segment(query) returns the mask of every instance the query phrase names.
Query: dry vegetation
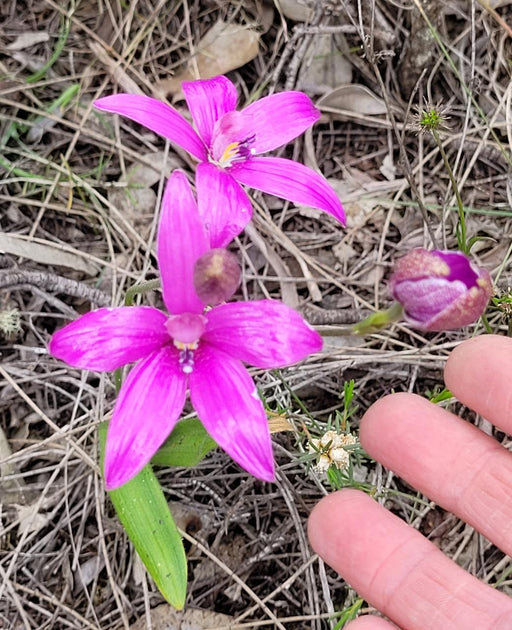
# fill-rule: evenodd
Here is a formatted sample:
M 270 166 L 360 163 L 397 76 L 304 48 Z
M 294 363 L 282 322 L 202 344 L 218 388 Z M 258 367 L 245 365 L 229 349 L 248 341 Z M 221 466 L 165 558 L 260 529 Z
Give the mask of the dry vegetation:
M 426 394 L 442 387 L 442 366 L 450 350 L 463 338 L 483 331 L 482 325 L 454 333 L 425 336 L 400 325 L 361 340 L 335 334 L 389 300 L 385 281 L 394 258 L 417 245 L 454 247 L 457 215 L 454 193 L 438 149 L 429 135 L 415 132 L 415 106 L 426 101 L 446 107 L 447 127 L 441 138 L 466 205 L 468 235 L 482 238 L 472 250 L 477 262 L 490 270 L 502 292 L 511 285 L 510 244 L 511 157 L 510 6 L 502 1 L 494 11 L 483 2 L 317 1 L 306 23 L 285 18 L 270 2 L 209 0 L 65 1 L 4 0 L 1 19 L 0 280 L 0 312 L 11 312 L 12 331 L 0 335 L 0 628 L 167 628 L 152 609 L 163 600 L 145 575 L 114 514 L 98 473 L 96 425 L 114 405 L 112 377 L 70 369 L 47 355 L 48 337 L 66 322 L 99 305 L 121 304 L 125 290 L 138 281 L 156 277 L 154 242 L 158 201 L 169 169 L 179 167 L 192 174 L 191 160 L 136 124 L 92 111 L 93 99 L 119 90 L 167 96 L 184 112 L 174 78 L 211 70 L 212 58 L 238 84 L 241 104 L 260 95 L 291 88 L 305 89 L 325 114 L 313 130 L 280 152 L 318 168 L 332 181 L 347 209 L 346 229 L 322 214 L 254 193 L 255 220 L 237 244 L 245 275 L 239 294 L 251 298 L 276 297 L 299 309 L 326 334 L 325 352 L 291 369 L 266 374 L 254 372 L 270 410 L 287 412 L 298 431 L 275 435 L 278 483 L 267 486 L 245 475 L 220 451 L 208 456 L 196 470 L 162 470 L 158 476 L 185 532 L 190 571 L 188 607 L 230 616 L 217 619 L 207 616 L 199 627 L 323 628 L 330 627 L 327 617 L 355 603 L 356 595 L 312 554 L 305 536 L 305 520 L 314 503 L 331 488 L 305 461 L 306 428 L 314 434 L 343 404 L 343 382 L 355 379 L 357 418 L 373 401 L 392 390 Z M 356 478 L 373 488 L 382 502 L 417 527 L 466 569 L 510 592 L 510 561 L 477 534 L 373 462 L 365 461 Z M 242 44 L 233 49 L 198 55 L 198 43 L 219 20 L 248 27 L 261 38 L 253 60 Z M 506 333 L 508 314 L 497 309 L 488 313 L 491 327 Z M 469 415 L 483 430 L 494 431 L 485 420 Z M 143 297 L 159 306 L 159 291 Z

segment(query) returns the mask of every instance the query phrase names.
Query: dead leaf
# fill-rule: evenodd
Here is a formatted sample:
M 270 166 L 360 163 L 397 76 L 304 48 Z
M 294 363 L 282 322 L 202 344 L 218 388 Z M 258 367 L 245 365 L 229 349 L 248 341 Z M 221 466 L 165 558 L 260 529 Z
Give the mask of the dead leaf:
M 196 54 L 189 62 L 185 70 L 174 77 L 157 82 L 154 87 L 154 96 L 161 99 L 166 98 L 169 94 L 177 98 L 182 96 L 181 85 L 182 81 L 193 80 L 200 78 L 205 79 L 224 74 L 234 69 L 241 67 L 256 57 L 259 51 L 259 45 L 260 35 L 253 29 L 237 24 L 224 22 L 220 19 L 204 36 L 197 45 Z
M 24 235 L 16 234 L 7 234 L 0 231 L 0 253 L 7 253 L 15 256 L 19 256 L 46 265 L 62 266 L 77 270 L 93 276 L 97 274 L 98 269 L 95 265 L 89 262 L 79 254 L 75 254 L 64 250 L 59 244 L 41 243 L 30 239 Z
M 384 181 L 376 180 L 367 173 L 358 169 L 350 167 L 344 167 L 344 179 L 328 179 L 328 181 L 335 191 L 342 202 L 347 216 L 347 227 L 351 228 L 355 228 L 363 226 L 369 217 L 376 209 L 375 199 L 371 198 L 377 196 L 381 198 L 388 196 L 384 193 L 391 191 L 394 192 L 400 188 L 404 183 L 405 179 L 396 179 L 392 181 Z
M 308 22 L 312 16 L 313 10 L 312 3 L 307 0 L 273 0 L 281 13 L 289 19 L 299 22 Z
M 74 580 L 77 585 L 80 583 L 84 588 L 94 581 L 105 566 L 105 560 L 102 554 L 98 555 L 95 555 L 83 562 L 74 572 Z
M 275 433 L 285 431 L 294 431 L 294 427 L 284 415 L 276 413 L 268 412 L 268 421 L 269 429 L 271 433 Z
M 341 112 L 356 112 L 360 114 L 375 116 L 388 114 L 385 101 L 373 93 L 370 89 L 365 86 L 356 84 L 350 85 L 341 85 L 320 99 L 316 104 L 320 109 L 327 108 L 332 112 L 338 110 Z
M 6 49 L 13 51 L 17 51 L 25 49 L 33 46 L 40 43 L 49 41 L 49 33 L 45 31 L 29 31 L 21 34 L 12 42 L 6 46 Z
M 352 65 L 342 51 L 349 48 L 343 35 L 339 34 L 319 34 L 312 39 L 306 57 L 310 54 L 310 61 L 302 65 L 298 78 L 298 89 L 313 95 L 324 94 L 331 91 L 337 86 L 344 84 L 350 84 L 352 80 Z
M 195 509 L 188 505 L 184 504 L 184 502 L 171 501 L 169 504 L 175 523 L 180 529 L 190 534 L 194 534 L 202 529 L 203 525 L 200 513 Z
M 264 3 L 257 3 L 256 6 L 258 22 L 258 26 L 261 33 L 267 33 L 273 25 L 274 17 L 274 9 L 271 5 Z
M 22 477 L 7 479 L 5 478 L 16 473 L 16 466 L 11 462 L 4 462 L 13 454 L 6 436 L 2 428 L 0 426 L 0 495 L 2 498 L 2 503 L 5 505 L 15 504 L 19 506 L 25 503 L 26 499 L 25 495 L 26 485 Z
M 379 168 L 380 171 L 385 178 L 390 181 L 394 181 L 396 178 L 396 166 L 394 162 L 392 154 L 388 153 L 384 158 L 380 167 Z
M 38 500 L 34 504 L 28 505 L 16 505 L 19 520 L 18 535 L 23 536 L 33 532 L 37 532 L 45 527 L 49 522 L 51 518 L 51 515 L 43 514 L 39 511 L 40 507 Z
M 347 263 L 349 260 L 353 259 L 358 255 L 356 250 L 348 243 L 343 240 L 333 246 L 332 251 L 337 261 L 343 264 Z
M 151 626 L 153 630 L 212 630 L 216 628 L 226 628 L 233 624 L 234 617 L 201 609 L 188 608 L 184 611 L 177 611 L 166 603 L 151 609 Z M 143 617 L 130 626 L 130 630 L 146 630 L 148 626 L 147 619 Z M 247 630 L 251 630 L 250 626 L 245 626 Z

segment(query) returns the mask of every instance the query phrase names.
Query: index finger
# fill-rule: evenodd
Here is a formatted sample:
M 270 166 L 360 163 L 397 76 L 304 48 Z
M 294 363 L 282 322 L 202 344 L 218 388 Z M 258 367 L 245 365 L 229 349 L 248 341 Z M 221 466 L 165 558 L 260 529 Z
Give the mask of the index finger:
M 506 433 L 512 434 L 512 389 L 511 385 L 512 367 L 512 338 L 494 335 L 484 335 L 465 341 L 453 350 L 447 362 L 444 373 L 445 382 L 456 398 L 484 417 Z

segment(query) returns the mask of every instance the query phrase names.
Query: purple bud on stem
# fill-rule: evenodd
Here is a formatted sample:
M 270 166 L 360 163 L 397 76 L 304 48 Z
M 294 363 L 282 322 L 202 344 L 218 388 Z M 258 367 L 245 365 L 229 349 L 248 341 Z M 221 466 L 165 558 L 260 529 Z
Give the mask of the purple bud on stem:
M 493 292 L 492 282 L 488 270 L 476 268 L 463 253 L 437 250 L 431 251 L 421 248 L 411 251 L 397 262 L 390 280 L 390 289 L 393 296 L 403 307 L 405 319 L 414 327 L 429 331 L 440 331 L 460 328 L 474 322 L 482 315 Z
M 208 251 L 196 261 L 194 268 L 194 284 L 195 290 L 198 296 L 205 304 L 213 306 L 226 301 L 234 294 L 239 284 L 241 276 L 241 272 L 237 257 L 229 251 L 223 248 L 215 248 Z

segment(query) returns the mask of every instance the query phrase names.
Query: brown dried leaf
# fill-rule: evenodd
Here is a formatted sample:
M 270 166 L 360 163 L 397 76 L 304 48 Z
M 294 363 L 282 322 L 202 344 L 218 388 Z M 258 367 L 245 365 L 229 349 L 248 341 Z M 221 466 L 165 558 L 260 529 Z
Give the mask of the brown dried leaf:
M 33 532 L 37 532 L 46 527 L 51 519 L 51 515 L 43 513 L 40 510 L 39 500 L 30 505 L 16 505 L 19 520 L 18 531 L 20 535 L 25 535 Z
M 357 112 L 358 114 L 373 115 L 371 116 L 387 114 L 387 109 L 384 101 L 365 86 L 357 84 L 351 85 L 341 85 L 328 94 L 318 100 L 317 105 L 320 109 L 327 108 L 332 112 L 340 111 L 340 113 L 347 112 Z
M 306 22 L 312 17 L 313 9 L 313 3 L 308 0 L 273 0 L 282 14 L 289 19 L 299 22 Z
M 275 433 L 285 431 L 294 431 L 294 427 L 284 415 L 270 412 L 268 415 L 268 421 L 269 429 L 271 433 Z
M 337 86 L 344 84 L 350 84 L 352 80 L 352 65 L 342 51 L 349 49 L 343 34 L 320 34 L 312 39 L 308 52 L 310 58 L 308 62 L 303 64 L 299 74 L 297 87 L 311 95 L 318 95 L 330 92 Z
M 181 96 L 181 82 L 191 80 L 200 78 L 205 79 L 224 74 L 234 69 L 241 67 L 256 57 L 259 51 L 259 45 L 260 35 L 254 30 L 248 27 L 232 23 L 227 23 L 219 20 L 205 35 L 197 45 L 196 54 L 189 62 L 185 70 L 174 77 L 157 82 L 154 87 L 154 96 L 161 99 L 166 98 L 169 94 L 175 97 Z
M 17 51 L 29 48 L 40 43 L 49 41 L 49 36 L 48 32 L 44 31 L 27 31 L 29 32 L 22 33 L 12 42 L 6 46 L 6 49 L 13 51 Z
M 29 239 L 25 236 L 20 234 L 7 234 L 0 231 L 0 253 L 7 253 L 15 256 L 19 256 L 46 265 L 63 266 L 95 276 L 98 270 L 96 266 L 85 259 L 82 255 L 64 251 L 62 247 L 56 244 L 42 243 Z
M 20 506 L 25 503 L 25 493 L 26 485 L 23 478 L 15 479 L 16 478 L 7 479 L 5 478 L 16 473 L 16 466 L 11 462 L 5 461 L 13 454 L 6 436 L 2 428 L 0 426 L 0 495 L 4 505 L 16 504 Z

